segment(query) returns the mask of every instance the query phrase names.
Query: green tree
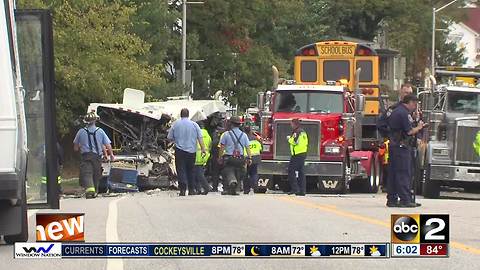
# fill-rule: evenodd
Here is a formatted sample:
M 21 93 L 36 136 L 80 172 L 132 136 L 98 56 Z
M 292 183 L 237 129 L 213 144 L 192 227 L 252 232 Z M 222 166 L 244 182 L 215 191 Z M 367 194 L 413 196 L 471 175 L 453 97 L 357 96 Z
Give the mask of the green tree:
M 69 132 L 74 120 L 80 115 L 85 114 L 88 104 L 92 102 L 120 102 L 124 87 L 128 87 L 146 90 L 148 92 L 152 87 L 162 84 L 161 69 L 157 66 L 151 65 L 142 57 L 149 53 L 150 45 L 132 32 L 133 27 L 132 18 L 137 10 L 134 5 L 126 5 L 118 1 L 96 0 L 57 1 L 51 0 L 24 0 L 19 2 L 20 8 L 49 8 L 53 10 L 55 71 L 57 102 L 57 124 L 61 135 Z
M 300 0 L 293 1 L 287 0 L 270 1 L 264 0 L 210 0 L 200 7 L 196 6 L 188 9 L 188 35 L 196 36 L 197 44 L 188 44 L 188 50 L 189 58 L 194 57 L 205 59 L 203 63 L 190 64 L 195 82 L 195 97 L 204 98 L 209 96 L 218 90 L 222 90 L 227 97 L 233 102 L 237 102 L 243 109 L 255 100 L 255 92 L 271 89 L 271 64 L 279 67 L 282 77 L 289 77 L 292 73 L 293 59 L 296 49 L 325 36 L 328 30 L 327 26 L 312 20 L 316 15 L 306 8 L 306 1 Z M 312 0 L 307 2 L 319 5 L 319 3 Z

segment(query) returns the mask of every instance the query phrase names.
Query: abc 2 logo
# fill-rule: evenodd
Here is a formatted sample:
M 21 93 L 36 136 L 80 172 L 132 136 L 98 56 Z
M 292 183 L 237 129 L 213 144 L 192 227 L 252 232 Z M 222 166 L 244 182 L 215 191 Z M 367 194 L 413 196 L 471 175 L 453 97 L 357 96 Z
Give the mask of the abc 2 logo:
M 409 244 L 432 243 L 449 243 L 449 215 L 443 214 L 395 214 L 391 216 L 391 242 L 397 244 Z

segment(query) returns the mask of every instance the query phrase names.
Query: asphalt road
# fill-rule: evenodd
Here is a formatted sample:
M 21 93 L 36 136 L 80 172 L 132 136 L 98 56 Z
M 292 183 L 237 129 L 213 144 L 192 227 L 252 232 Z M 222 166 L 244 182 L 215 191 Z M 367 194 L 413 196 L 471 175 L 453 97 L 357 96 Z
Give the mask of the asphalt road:
M 64 270 L 129 269 L 298 269 L 477 269 L 480 264 L 480 222 L 479 201 L 450 199 L 433 200 L 421 199 L 422 207 L 415 209 L 394 209 L 385 207 L 384 195 L 352 194 L 342 196 L 330 195 L 308 195 L 304 197 L 297 197 L 280 194 L 225 196 L 214 193 L 204 196 L 177 197 L 175 192 L 159 192 L 149 195 L 144 193 L 130 194 L 117 197 L 100 197 L 92 200 L 78 199 L 62 199 L 60 212 L 85 212 L 85 236 L 87 242 L 286 242 L 388 242 L 390 238 L 390 214 L 395 213 L 450 213 L 450 258 L 421 258 L 417 259 L 393 258 L 380 260 L 346 259 L 114 259 L 107 260 L 101 259 L 24 260 L 13 258 L 13 247 L 2 244 L 0 248 L 0 269 L 60 269 Z M 34 241 L 34 219 L 36 211 L 30 210 L 30 241 Z M 51 210 L 42 210 L 38 212 L 56 212 Z

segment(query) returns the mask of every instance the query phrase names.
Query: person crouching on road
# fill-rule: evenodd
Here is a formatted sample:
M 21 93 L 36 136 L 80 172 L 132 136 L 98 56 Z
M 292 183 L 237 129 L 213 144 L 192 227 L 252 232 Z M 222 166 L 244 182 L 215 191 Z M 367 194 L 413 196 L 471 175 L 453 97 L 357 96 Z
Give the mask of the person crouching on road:
M 206 151 L 206 155 L 202 155 L 201 148 L 199 143 L 197 143 L 197 150 L 196 154 L 194 171 L 195 185 L 196 193 L 204 195 L 207 195 L 210 190 L 210 186 L 207 181 L 205 177 L 205 168 L 208 161 L 210 157 L 210 153 L 212 141 L 211 137 L 207 131 L 204 126 L 204 121 L 198 121 L 197 123 L 201 128 L 201 132 Z M 202 190 L 203 187 L 203 192 Z
M 99 119 L 95 112 L 91 112 L 84 117 L 84 122 L 86 123 L 86 127 L 79 129 L 74 139 L 74 151 L 80 151 L 81 155 L 80 170 L 80 183 L 85 189 L 87 199 L 94 198 L 97 196 L 99 182 L 102 176 L 102 153 L 106 160 L 109 157 L 112 162 L 115 159 L 111 145 L 111 141 L 102 128 L 96 127 L 96 121 Z
M 258 183 L 258 165 L 261 161 L 261 156 L 262 144 L 259 137 L 254 133 L 250 126 L 246 126 L 245 131 L 251 144 L 249 146 L 251 154 L 251 164 L 247 168 L 247 177 L 245 178 L 243 186 L 244 190 L 244 194 L 249 194 L 251 189 L 256 190 Z
M 219 162 L 224 164 L 224 167 L 222 171 L 222 177 L 225 185 L 222 195 L 238 195 L 236 190 L 239 183 L 243 180 L 246 175 L 246 166 L 251 163 L 251 153 L 249 147 L 250 143 L 247 135 L 239 129 L 241 122 L 239 116 L 233 116 L 230 118 L 231 130 L 225 132 L 220 139 Z M 246 151 L 247 156 L 244 155 Z
M 412 151 L 413 145 L 416 141 L 415 135 L 426 126 L 421 120 L 416 127 L 412 127 L 412 118 L 411 113 L 416 110 L 418 98 L 413 94 L 408 94 L 403 99 L 400 105 L 395 108 L 388 119 L 388 124 L 390 128 L 389 141 L 390 141 L 389 150 L 390 150 L 389 157 L 390 162 L 387 185 L 387 207 L 416 207 L 421 205 L 412 201 L 411 190 L 411 180 L 413 176 L 413 172 Z M 398 197 L 400 200 L 398 203 Z
M 196 153 L 197 149 L 197 140 L 201 149 L 201 155 L 206 156 L 206 151 L 202 136 L 202 133 L 198 124 L 189 119 L 189 109 L 183 108 L 180 113 L 181 118 L 173 123 L 168 133 L 167 138 L 175 143 L 175 163 L 179 184 L 180 191 L 179 196 L 185 196 L 187 188 L 188 186 L 188 195 L 196 195 L 195 188 L 194 177 L 193 177 Z
M 299 119 L 292 119 L 291 124 L 292 130 L 292 134 L 286 137 L 290 146 L 291 156 L 290 161 L 288 167 L 288 179 L 290 184 L 291 190 L 289 195 L 294 194 L 298 196 L 305 196 L 306 192 L 306 180 L 304 170 L 305 160 L 307 155 L 308 147 L 308 135 L 301 127 Z

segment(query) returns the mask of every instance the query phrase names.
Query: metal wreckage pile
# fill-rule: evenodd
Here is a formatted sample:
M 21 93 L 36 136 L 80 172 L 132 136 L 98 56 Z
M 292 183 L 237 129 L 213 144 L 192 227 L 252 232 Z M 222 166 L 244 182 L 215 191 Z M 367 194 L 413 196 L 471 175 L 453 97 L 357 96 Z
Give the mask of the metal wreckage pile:
M 195 121 L 204 121 L 205 127 L 212 135 L 222 129 L 226 113 L 226 105 L 220 100 L 195 100 L 183 99 L 144 103 L 144 95 L 143 91 L 126 88 L 124 92 L 123 104 L 106 104 L 94 103 L 89 105 L 88 112 L 95 111 L 100 118 L 98 125 L 103 128 L 112 141 L 115 154 L 115 162 L 106 161 L 102 164 L 103 170 L 103 177 L 99 187 L 99 192 L 130 192 L 174 188 L 178 187 L 173 152 L 173 145 L 166 137 L 172 122 L 178 119 L 181 108 L 188 108 L 190 112 L 190 120 Z

